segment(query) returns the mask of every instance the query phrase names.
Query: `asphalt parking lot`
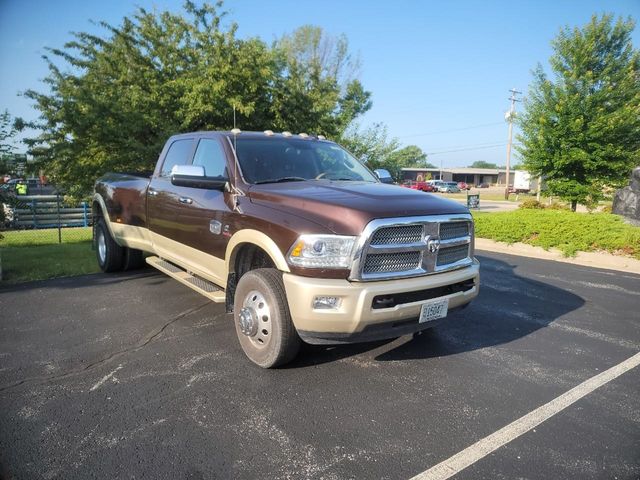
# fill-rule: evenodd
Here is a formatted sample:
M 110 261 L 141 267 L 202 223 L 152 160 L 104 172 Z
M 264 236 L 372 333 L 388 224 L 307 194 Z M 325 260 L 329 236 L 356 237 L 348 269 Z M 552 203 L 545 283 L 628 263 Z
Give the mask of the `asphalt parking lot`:
M 546 261 L 480 252 L 482 293 L 468 309 L 451 314 L 447 322 L 422 335 L 381 342 L 340 347 L 308 347 L 289 368 L 265 371 L 247 362 L 239 348 L 232 323 L 221 305 L 213 304 L 173 280 L 149 270 L 127 275 L 98 275 L 31 283 L 0 289 L 0 473 L 6 479 L 172 478 L 367 479 L 407 479 L 426 471 L 591 378 L 640 352 L 640 276 Z M 640 479 L 640 367 L 623 373 L 455 474 L 455 479 L 555 479 Z

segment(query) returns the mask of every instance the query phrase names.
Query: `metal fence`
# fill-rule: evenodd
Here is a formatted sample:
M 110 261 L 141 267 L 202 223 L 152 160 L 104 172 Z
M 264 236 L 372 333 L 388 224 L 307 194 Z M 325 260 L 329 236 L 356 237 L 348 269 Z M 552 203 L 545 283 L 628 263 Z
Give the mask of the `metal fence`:
M 0 246 L 49 244 L 87 241 L 91 239 L 91 232 L 92 218 L 90 205 L 85 202 L 78 204 L 70 205 L 65 203 L 62 195 L 32 195 L 26 196 L 4 195 L 0 199 L 2 211 L 0 215 Z

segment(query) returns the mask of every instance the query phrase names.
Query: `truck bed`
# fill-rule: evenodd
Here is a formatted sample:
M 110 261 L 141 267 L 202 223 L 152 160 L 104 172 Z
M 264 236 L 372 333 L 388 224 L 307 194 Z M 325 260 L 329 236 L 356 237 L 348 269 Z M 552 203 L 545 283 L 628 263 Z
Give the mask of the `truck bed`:
M 147 227 L 147 220 L 146 197 L 147 189 L 150 182 L 150 174 L 135 172 L 137 173 L 108 173 L 98 179 L 95 185 L 95 192 L 101 196 L 105 200 L 105 204 L 110 221 L 114 222 L 143 227 Z

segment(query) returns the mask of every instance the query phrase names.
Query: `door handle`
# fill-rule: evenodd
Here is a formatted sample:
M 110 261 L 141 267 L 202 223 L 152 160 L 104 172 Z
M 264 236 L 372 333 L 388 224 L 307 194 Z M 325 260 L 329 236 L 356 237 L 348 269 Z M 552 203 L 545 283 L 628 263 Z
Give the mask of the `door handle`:
M 157 196 L 158 194 L 158 192 L 156 190 L 150 189 L 149 188 L 148 193 L 151 196 Z
M 185 204 L 192 204 L 193 202 L 193 200 L 191 198 L 187 197 L 179 197 L 179 202 Z

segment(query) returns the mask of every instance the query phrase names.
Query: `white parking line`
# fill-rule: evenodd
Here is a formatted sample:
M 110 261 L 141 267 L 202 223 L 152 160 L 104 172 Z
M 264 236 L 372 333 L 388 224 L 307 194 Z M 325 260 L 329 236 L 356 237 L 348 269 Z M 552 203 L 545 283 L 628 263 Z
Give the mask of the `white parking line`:
M 105 376 L 95 384 L 91 387 L 89 391 L 93 391 L 100 387 L 101 386 L 107 381 L 111 378 L 112 378 L 114 374 L 118 371 L 124 367 L 120 364 L 115 370 Z
M 549 402 L 545 404 L 477 442 L 449 458 L 412 478 L 411 480 L 442 480 L 447 479 L 473 464 L 499 448 L 539 425 L 546 420 L 560 412 L 590 393 L 640 364 L 640 352 L 621 363 L 589 379 Z

